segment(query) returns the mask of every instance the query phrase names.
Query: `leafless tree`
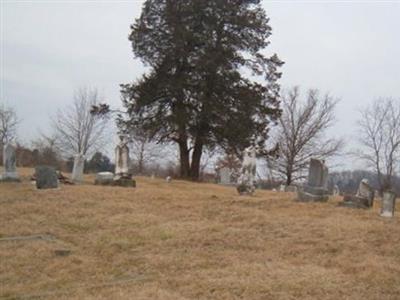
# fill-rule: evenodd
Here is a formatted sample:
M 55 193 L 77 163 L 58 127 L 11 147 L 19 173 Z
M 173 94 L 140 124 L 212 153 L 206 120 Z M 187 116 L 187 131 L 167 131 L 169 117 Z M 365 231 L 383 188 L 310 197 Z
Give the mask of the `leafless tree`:
M 2 164 L 3 158 L 3 148 L 5 144 L 15 139 L 16 135 L 16 132 L 19 121 L 16 114 L 15 110 L 13 108 L 4 106 L 5 105 L 1 105 L 0 108 L 0 160 Z
M 92 107 L 99 103 L 99 96 L 96 89 L 80 88 L 75 91 L 73 103 L 62 110 L 58 110 L 56 116 L 53 120 L 53 127 L 58 138 L 58 143 L 62 152 L 67 155 L 73 155 L 78 154 L 89 155 L 105 145 L 105 131 L 108 121 L 108 117 L 95 115 L 90 113 Z
M 327 94 L 321 96 L 318 90 L 309 90 L 304 101 L 301 100 L 300 88 L 294 87 L 282 94 L 282 114 L 279 120 L 275 135 L 273 139 L 278 146 L 278 157 L 270 158 L 267 159 L 268 167 L 279 177 L 285 180 L 286 184 L 288 185 L 297 180 L 304 178 L 306 169 L 311 157 L 325 159 L 334 155 L 342 148 L 343 142 L 341 139 L 325 138 L 326 130 L 333 125 L 334 119 L 334 111 L 338 101 Z
M 391 189 L 393 177 L 400 168 L 400 99 L 384 98 L 376 100 L 373 104 L 360 111 L 360 118 L 358 122 L 359 132 L 359 140 L 364 149 L 358 152 L 359 156 L 367 162 L 368 166 L 372 168 L 377 174 L 379 184 L 381 192 L 387 189 Z
M 61 156 L 59 152 L 58 143 L 58 137 L 54 135 L 47 135 L 40 133 L 40 137 L 39 137 L 32 141 L 33 155 L 32 159 L 34 164 L 42 164 L 49 165 L 53 166 L 57 168 L 61 168 L 62 164 L 62 160 Z
M 1 147 L 8 142 L 12 141 L 16 136 L 16 132 L 19 121 L 17 117 L 17 115 L 14 109 L 10 107 L 7 107 L 2 105 L 1 107 L 0 105 L 0 139 Z
M 165 158 L 167 154 L 167 145 L 163 145 L 159 144 L 154 141 L 144 132 L 138 129 L 130 131 L 130 145 L 132 165 L 135 170 L 135 173 L 141 174 L 145 174 L 148 167 L 155 164 Z

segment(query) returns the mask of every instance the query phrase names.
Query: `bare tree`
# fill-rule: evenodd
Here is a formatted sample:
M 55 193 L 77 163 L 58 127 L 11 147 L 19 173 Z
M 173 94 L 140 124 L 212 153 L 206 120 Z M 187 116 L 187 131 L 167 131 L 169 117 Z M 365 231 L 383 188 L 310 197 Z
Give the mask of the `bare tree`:
M 338 153 L 344 143 L 341 139 L 325 138 L 326 130 L 333 125 L 334 119 L 334 109 L 339 101 L 327 94 L 321 96 L 318 90 L 309 89 L 305 101 L 301 101 L 300 88 L 294 87 L 282 94 L 282 114 L 279 120 L 274 140 L 278 147 L 278 157 L 271 158 L 267 158 L 268 167 L 271 168 L 276 175 L 285 180 L 287 186 L 296 180 L 304 178 L 307 166 L 311 157 L 325 159 Z
M 53 120 L 53 126 L 58 139 L 59 146 L 62 152 L 67 155 L 74 155 L 76 154 L 89 155 L 105 145 L 105 131 L 108 121 L 108 117 L 90 114 L 91 108 L 99 103 L 99 96 L 96 89 L 80 88 L 75 91 L 73 103 L 62 110 L 58 110 L 56 116 Z
M 34 164 L 43 164 L 53 166 L 57 168 L 62 168 L 62 159 L 57 145 L 58 143 L 58 139 L 55 135 L 47 136 L 41 133 L 39 137 L 32 141 L 33 155 L 32 159 Z
M 154 164 L 158 161 L 163 159 L 167 155 L 166 150 L 167 146 L 159 144 L 152 140 L 144 131 L 137 129 L 130 131 L 130 145 L 132 164 L 138 174 L 144 174 L 149 166 Z
M 1 148 L 2 148 L 4 144 L 8 143 L 16 137 L 16 132 L 19 121 L 17 117 L 17 115 L 14 109 L 9 107 L 4 106 L 0 106 L 0 138 Z
M 5 144 L 15 139 L 16 135 L 17 126 L 19 122 L 15 111 L 13 108 L 4 106 L 5 105 L 1 105 L 0 108 L 0 158 L 1 164 L 3 161 L 3 149 Z
M 360 111 L 361 116 L 358 125 L 360 132 L 360 142 L 364 147 L 363 151 L 358 152 L 359 156 L 367 162 L 368 166 L 372 168 L 377 174 L 380 190 L 380 192 L 392 188 L 393 178 L 400 166 L 400 99 L 384 98 L 376 100 L 372 105 Z

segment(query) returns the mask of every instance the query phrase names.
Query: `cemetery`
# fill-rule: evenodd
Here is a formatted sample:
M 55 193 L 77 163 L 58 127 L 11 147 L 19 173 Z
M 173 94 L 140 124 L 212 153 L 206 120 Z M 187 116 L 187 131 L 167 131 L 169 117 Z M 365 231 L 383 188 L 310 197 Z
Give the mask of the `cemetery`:
M 0 93 L 0 300 L 35 299 L 136 299 L 184 300 L 231 299 L 400 300 L 400 93 L 398 59 L 400 40 L 398 36 L 400 4 L 392 1 L 303 1 L 221 0 L 217 1 L 175 0 L 98 1 L 0 1 L 1 18 Z
M 7 282 L 1 289 L 2 298 L 57 298 L 66 296 L 71 299 L 115 297 L 128 298 L 133 294 L 139 298 L 173 299 L 204 298 L 229 299 L 235 295 L 255 299 L 280 297 L 283 288 L 288 299 L 313 297 L 317 298 L 334 299 L 344 293 L 355 299 L 395 299 L 399 293 L 398 276 L 400 269 L 398 250 L 400 246 L 400 219 L 399 206 L 395 207 L 395 193 L 387 193 L 378 201 L 374 201 L 367 180 L 362 180 L 356 196 L 321 195 L 328 170 L 321 161 L 311 160 L 307 185 L 297 190 L 278 192 L 256 189 L 252 171 L 256 167 L 253 149 L 246 149 L 240 178 L 236 189 L 230 185 L 199 183 L 151 177 L 134 177 L 139 185 L 134 189 L 115 183 L 115 177 L 132 178 L 123 171 L 125 166 L 116 166 L 116 173 L 101 172 L 96 175 L 79 175 L 79 185 L 60 184 L 54 167 L 39 166 L 34 169 L 22 168 L 18 170 L 19 182 L 4 182 L 0 184 L 0 217 L 1 221 L 0 246 L 1 268 Z M 304 190 L 311 191 L 317 196 L 306 196 L 307 201 L 298 198 Z M 120 145 L 116 145 L 116 157 L 120 155 Z M 36 185 L 30 184 L 33 171 Z M 360 205 L 368 210 L 352 209 Z

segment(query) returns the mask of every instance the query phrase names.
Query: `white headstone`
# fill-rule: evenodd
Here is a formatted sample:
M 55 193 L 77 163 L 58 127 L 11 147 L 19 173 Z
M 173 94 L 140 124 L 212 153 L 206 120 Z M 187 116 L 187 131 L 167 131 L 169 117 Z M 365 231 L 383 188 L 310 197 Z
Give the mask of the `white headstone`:
M 118 144 L 115 149 L 115 173 L 116 177 L 130 177 L 129 170 L 129 149 L 127 145 L 128 144 L 128 140 L 126 135 L 121 135 L 118 136 L 120 140 Z
M 338 185 L 334 185 L 333 191 L 333 195 L 336 196 L 340 195 L 340 190 Z
M 388 192 L 384 192 L 382 200 L 381 214 L 379 214 L 383 217 L 393 217 L 394 215 L 396 198 L 396 194 L 393 192 L 392 192 L 386 191 Z
M 171 182 L 172 179 L 171 176 L 167 176 L 166 178 L 166 182 L 169 182 L 167 183 Z
M 84 155 L 80 154 L 76 154 L 74 158 L 74 162 L 72 174 L 71 179 L 75 182 L 82 182 L 83 180 L 84 164 L 85 160 Z
M 4 146 L 3 151 L 3 160 L 4 172 L 2 176 L 1 177 L 2 180 L 18 180 L 18 176 L 16 168 L 16 154 L 15 147 L 9 143 L 8 143 Z
M 373 188 L 369 185 L 369 183 L 368 179 L 365 179 L 365 178 L 361 180 L 356 196 L 362 198 L 370 199 L 373 201 L 374 196 L 374 192 Z

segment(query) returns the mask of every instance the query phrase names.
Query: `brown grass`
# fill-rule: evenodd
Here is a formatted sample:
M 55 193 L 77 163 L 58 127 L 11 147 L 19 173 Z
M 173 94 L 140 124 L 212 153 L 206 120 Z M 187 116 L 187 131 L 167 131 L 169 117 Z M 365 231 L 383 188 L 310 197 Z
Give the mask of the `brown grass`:
M 62 187 L 56 190 L 37 190 L 27 179 L 32 170 L 22 170 L 25 179 L 21 184 L 0 183 L 0 237 L 42 234 L 53 235 L 55 240 L 0 241 L 0 298 L 11 299 L 333 299 L 400 299 L 400 212 L 398 207 L 395 218 L 387 220 L 379 216 L 379 202 L 372 210 L 362 210 L 337 207 L 338 198 L 330 199 L 328 203 L 314 204 L 297 203 L 293 201 L 294 194 L 260 191 L 253 197 L 238 196 L 234 188 L 215 185 L 174 181 L 169 184 L 162 180 L 136 177 L 138 188 L 103 187 L 91 185 L 93 177 L 88 177 L 84 185 Z M 72 251 L 68 256 L 57 256 L 54 251 L 64 249 Z

